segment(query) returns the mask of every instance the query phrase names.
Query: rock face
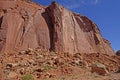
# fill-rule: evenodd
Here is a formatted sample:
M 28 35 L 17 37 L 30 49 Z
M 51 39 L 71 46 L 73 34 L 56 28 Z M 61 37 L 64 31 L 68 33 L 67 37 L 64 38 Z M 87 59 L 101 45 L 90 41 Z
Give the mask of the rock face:
M 42 6 L 30 1 L 31 0 L 21 0 L 3 1 L 4 0 L 0 1 L 0 50 L 6 52 L 12 53 L 16 52 L 30 48 L 36 48 L 38 47 L 42 49 L 46 49 L 52 51 L 61 52 L 78 53 L 76 52 L 85 53 L 104 53 L 112 55 L 114 53 L 110 45 L 109 41 L 103 39 L 97 26 L 97 25 L 90 20 L 86 17 L 82 15 L 74 13 L 68 10 L 54 2 L 49 6 L 47 7 Z
M 116 55 L 120 56 L 120 51 L 119 49 L 116 53 Z

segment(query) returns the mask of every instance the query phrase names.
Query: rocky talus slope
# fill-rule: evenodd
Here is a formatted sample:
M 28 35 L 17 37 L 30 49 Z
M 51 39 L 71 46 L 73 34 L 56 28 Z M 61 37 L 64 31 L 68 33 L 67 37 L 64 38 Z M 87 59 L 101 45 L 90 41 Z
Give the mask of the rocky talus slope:
M 118 80 L 120 79 L 119 74 L 120 61 L 120 57 L 118 56 L 112 56 L 104 54 L 97 54 L 93 53 L 89 54 L 75 53 L 76 54 L 65 53 L 61 53 L 51 52 L 44 50 L 38 49 L 32 50 L 34 49 L 29 49 L 25 51 L 22 51 L 13 55 L 9 54 L 1 53 L 0 56 L 0 80 Z M 31 79 L 25 79 L 26 77 L 26 76 Z M 97 66 L 95 68 L 95 65 L 99 65 Z M 114 77 L 115 76 L 117 77 Z
M 113 55 L 114 53 L 112 49 L 108 40 L 102 38 L 101 34 L 96 24 L 86 17 L 82 15 L 74 13 L 61 6 L 54 2 L 49 6 L 47 7 L 41 5 L 37 5 L 37 4 L 32 2 L 29 0 L 0 0 L 0 50 L 4 52 L 14 53 L 18 52 L 22 50 L 27 50 L 25 49 L 31 48 L 35 49 L 35 48 L 39 47 L 42 49 L 44 49 L 57 52 L 65 52 L 74 53 L 78 52 L 85 53 L 103 53 Z

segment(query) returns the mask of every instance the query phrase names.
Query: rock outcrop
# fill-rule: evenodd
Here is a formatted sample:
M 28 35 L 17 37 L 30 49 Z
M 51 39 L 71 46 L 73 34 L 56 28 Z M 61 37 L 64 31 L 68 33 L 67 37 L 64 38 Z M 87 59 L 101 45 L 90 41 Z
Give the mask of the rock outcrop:
M 61 6 L 54 2 L 49 6 L 47 7 L 40 5 L 37 4 L 28 0 L 21 0 L 3 1 L 4 0 L 0 1 L 0 51 L 12 53 L 17 52 L 28 49 L 29 48 L 35 48 L 39 47 L 39 48 L 48 50 L 53 51 L 60 52 L 79 53 L 77 52 L 84 53 L 103 53 L 112 55 L 115 53 L 114 52 L 111 47 L 109 41 L 106 40 L 102 38 L 102 36 L 96 24 L 86 17 L 82 15 L 74 13 Z
M 120 56 L 120 51 L 119 49 L 116 53 L 116 55 Z

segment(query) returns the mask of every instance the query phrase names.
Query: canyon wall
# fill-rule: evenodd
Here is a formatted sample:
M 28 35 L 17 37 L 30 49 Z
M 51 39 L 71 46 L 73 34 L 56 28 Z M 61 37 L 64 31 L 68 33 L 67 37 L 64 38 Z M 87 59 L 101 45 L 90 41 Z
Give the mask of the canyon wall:
M 110 45 L 109 41 L 103 38 L 96 24 L 94 23 L 89 19 L 87 17 L 80 14 L 73 13 L 62 6 L 61 6 L 55 2 L 51 3 L 51 5 L 46 7 L 46 6 L 39 5 L 35 3 L 28 0 L 13 0 L 11 1 L 0 1 L 0 51 L 2 52 L 11 53 L 15 53 L 20 51 L 25 50 L 29 48 L 38 48 L 45 49 L 50 51 L 61 52 L 68 52 L 72 54 L 77 53 L 101 53 L 105 54 L 114 55 L 114 52 Z

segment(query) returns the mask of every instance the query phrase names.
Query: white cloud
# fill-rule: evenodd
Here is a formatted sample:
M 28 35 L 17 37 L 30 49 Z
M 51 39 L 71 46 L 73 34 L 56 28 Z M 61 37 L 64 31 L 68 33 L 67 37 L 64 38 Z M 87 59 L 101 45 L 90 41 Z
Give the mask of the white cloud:
M 80 7 L 80 5 L 78 4 L 75 4 L 71 5 L 67 5 L 66 8 L 70 9 L 74 9 Z
M 94 4 L 97 4 L 98 2 L 98 0 L 94 0 L 96 1 L 92 3 Z
M 85 5 L 91 5 L 98 4 L 99 0 L 81 0 L 81 3 Z
M 99 0 L 54 0 L 56 1 L 67 8 L 72 10 L 73 9 L 80 8 L 78 7 L 89 5 L 95 5 L 99 3 Z
M 77 8 L 81 6 L 81 0 L 75 0 L 77 1 L 73 0 L 59 0 L 57 1 L 61 3 L 59 4 L 61 4 L 67 8 L 72 10 L 73 9 Z
M 96 0 L 95 3 L 98 3 L 98 0 Z

